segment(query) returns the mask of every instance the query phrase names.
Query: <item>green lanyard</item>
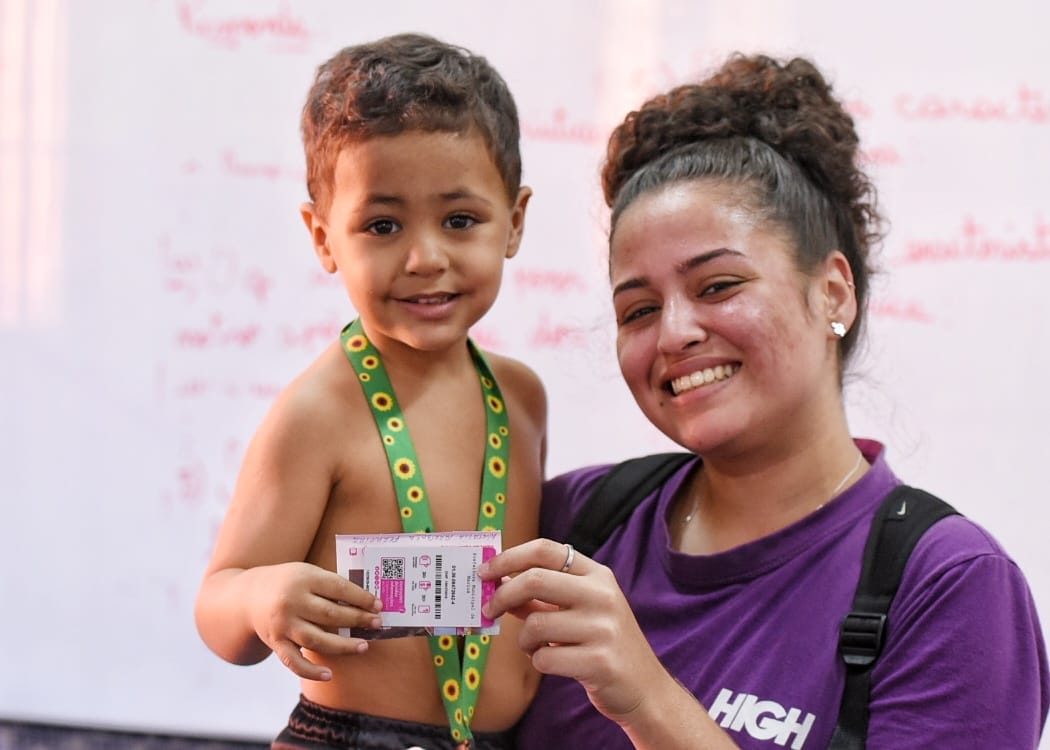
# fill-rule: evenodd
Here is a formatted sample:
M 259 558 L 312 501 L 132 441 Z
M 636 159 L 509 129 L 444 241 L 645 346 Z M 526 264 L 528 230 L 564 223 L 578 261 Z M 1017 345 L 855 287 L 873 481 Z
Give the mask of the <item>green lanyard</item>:
M 345 327 L 341 334 L 343 348 L 356 373 L 371 407 L 387 456 L 402 519 L 403 530 L 409 533 L 432 532 L 434 527 L 420 466 L 405 421 L 379 353 L 365 335 L 359 318 Z M 462 666 L 455 636 L 450 635 L 430 636 L 430 650 L 453 739 L 469 748 L 473 738 L 470 727 L 474 714 L 491 639 L 490 635 L 470 635 L 465 638 Z M 482 353 L 468 340 L 468 346 L 481 383 L 486 406 L 487 435 L 477 530 L 488 531 L 502 530 L 507 492 L 507 478 L 509 450 L 509 425 L 505 405 L 498 385 Z

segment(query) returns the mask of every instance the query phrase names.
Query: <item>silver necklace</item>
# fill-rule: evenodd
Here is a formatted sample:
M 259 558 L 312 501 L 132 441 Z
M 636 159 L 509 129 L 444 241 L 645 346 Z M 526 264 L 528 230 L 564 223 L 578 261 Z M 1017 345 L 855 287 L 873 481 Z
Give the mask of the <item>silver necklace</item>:
M 839 492 L 860 466 L 863 459 L 863 454 L 858 451 L 857 459 L 851 468 L 842 478 L 833 489 L 829 496 L 829 500 L 835 498 Z M 689 513 L 685 517 L 682 522 L 683 527 L 688 525 L 698 510 L 700 499 L 698 494 Z M 817 507 L 817 510 L 821 508 L 829 501 L 826 501 Z

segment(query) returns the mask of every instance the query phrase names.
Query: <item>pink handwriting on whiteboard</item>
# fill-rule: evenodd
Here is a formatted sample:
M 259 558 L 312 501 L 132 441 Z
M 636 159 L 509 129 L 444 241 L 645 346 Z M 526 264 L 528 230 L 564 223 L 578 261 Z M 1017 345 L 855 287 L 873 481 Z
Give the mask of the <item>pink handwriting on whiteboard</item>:
M 898 115 L 907 120 L 925 120 L 929 121 L 962 120 L 981 122 L 1047 124 L 1050 120 L 1050 104 L 1041 91 L 1022 84 L 1013 93 L 995 96 L 976 95 L 972 96 L 948 95 L 933 93 L 915 95 L 903 94 L 896 98 L 895 108 Z
M 543 290 L 562 293 L 572 290 L 586 291 L 587 285 L 578 273 L 552 269 L 520 268 L 514 271 L 512 277 L 515 288 L 522 290 Z
M 555 109 L 549 121 L 534 120 L 526 117 L 522 121 L 522 134 L 525 138 L 534 140 L 566 143 L 589 144 L 596 144 L 603 143 L 607 135 L 604 128 L 600 128 L 592 123 L 570 121 L 564 107 Z
M 916 323 L 929 324 L 934 322 L 934 317 L 924 306 L 922 302 L 914 300 L 884 299 L 880 300 L 873 300 L 870 307 L 872 317 L 894 319 Z
M 290 51 L 303 51 L 311 35 L 303 22 L 291 14 L 288 8 L 283 5 L 275 12 L 270 14 L 249 14 L 223 17 L 206 15 L 207 3 L 202 0 L 178 0 L 177 5 L 177 15 L 181 28 L 188 33 L 228 49 L 236 49 L 244 42 L 264 39 L 294 45 L 286 48 Z
M 197 252 L 173 250 L 168 236 L 161 236 L 159 240 L 161 285 L 165 292 L 180 296 L 186 301 L 193 301 L 201 297 L 212 297 L 237 291 L 245 293 L 257 303 L 265 305 L 276 282 L 259 267 L 245 267 L 242 260 L 234 249 L 215 248 L 206 257 Z
M 966 217 L 959 232 L 948 237 L 911 239 L 907 242 L 904 253 L 892 260 L 902 264 L 919 264 L 973 261 L 1030 262 L 1050 262 L 1050 223 L 1040 218 L 1036 218 L 1029 234 L 1018 236 L 997 235 L 971 217 Z
M 215 312 L 210 315 L 207 324 L 195 327 L 185 326 L 175 331 L 175 343 L 177 347 L 187 349 L 199 349 L 221 347 L 247 348 L 256 343 L 261 332 L 261 327 L 258 323 L 238 324 L 227 323 L 220 312 Z
M 244 178 L 274 180 L 285 179 L 305 183 L 305 170 L 300 167 L 292 167 L 266 162 L 250 161 L 240 156 L 231 147 L 222 151 L 221 156 L 223 170 L 230 175 Z
M 539 319 L 530 336 L 530 344 L 534 347 L 556 349 L 576 347 L 583 347 L 586 343 L 586 336 L 583 330 L 579 328 L 551 321 L 548 316 L 544 314 Z

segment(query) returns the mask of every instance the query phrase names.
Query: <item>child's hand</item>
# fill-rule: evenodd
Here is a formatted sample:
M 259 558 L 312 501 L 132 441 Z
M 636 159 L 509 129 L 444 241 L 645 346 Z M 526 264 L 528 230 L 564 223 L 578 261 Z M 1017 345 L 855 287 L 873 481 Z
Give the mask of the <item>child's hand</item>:
M 331 680 L 331 670 L 306 659 L 300 650 L 305 648 L 320 654 L 345 655 L 363 653 L 369 648 L 366 640 L 338 636 L 339 627 L 380 627 L 381 603 L 371 594 L 334 573 L 308 563 L 292 562 L 256 568 L 251 571 L 253 580 L 248 601 L 250 621 L 257 635 L 278 657 L 287 668 L 300 677 L 313 680 Z

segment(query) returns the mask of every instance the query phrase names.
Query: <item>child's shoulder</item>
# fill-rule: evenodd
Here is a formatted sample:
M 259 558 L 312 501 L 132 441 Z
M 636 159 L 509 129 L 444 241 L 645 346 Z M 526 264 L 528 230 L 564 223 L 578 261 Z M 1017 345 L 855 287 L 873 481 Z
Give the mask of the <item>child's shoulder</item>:
M 338 342 L 326 348 L 310 365 L 284 388 L 274 404 L 272 411 L 293 422 L 327 423 L 344 423 L 359 412 L 363 418 L 372 419 L 362 396 L 362 390 Z
M 546 425 L 547 400 L 544 385 L 537 373 L 521 361 L 501 355 L 485 352 L 486 357 L 506 399 L 528 412 L 539 425 Z
M 519 360 L 509 357 L 488 352 L 484 353 L 489 362 L 502 390 L 506 393 L 514 393 L 521 396 L 531 396 L 537 398 L 545 399 L 545 391 L 542 381 L 536 372 L 527 365 Z

